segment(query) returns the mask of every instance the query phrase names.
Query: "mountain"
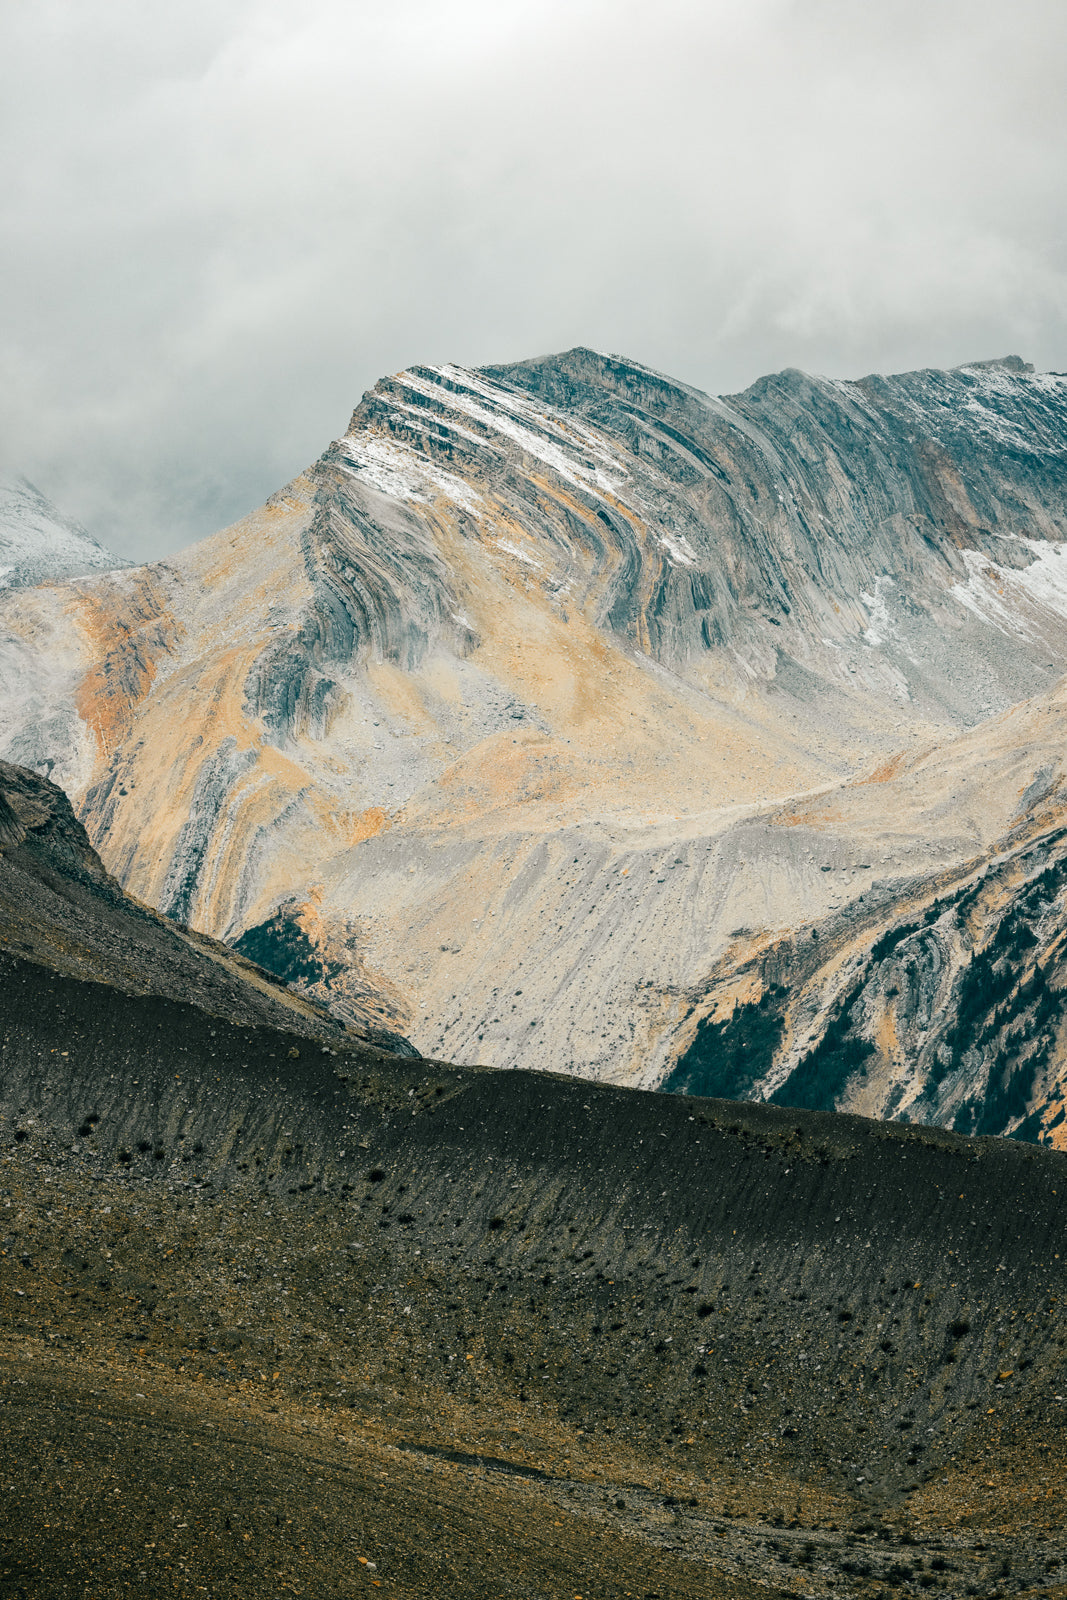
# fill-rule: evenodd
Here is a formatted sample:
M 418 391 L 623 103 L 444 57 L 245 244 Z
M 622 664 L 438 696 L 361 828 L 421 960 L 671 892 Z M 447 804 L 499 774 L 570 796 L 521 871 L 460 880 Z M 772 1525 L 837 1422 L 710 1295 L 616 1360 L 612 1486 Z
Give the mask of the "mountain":
M 12 1596 L 156 1593 L 349 1596 L 376 1588 L 408 1597 L 584 1595 L 690 1600 L 936 1593 L 1062 1595 L 1067 1574 L 1067 1490 L 1062 1447 L 1067 1160 L 1061 1152 L 842 1115 L 625 1090 L 557 1073 L 495 1071 L 390 1055 L 368 1045 L 243 961 L 162 920 L 118 891 L 56 788 L 32 772 L 0 766 L 0 1215 L 0 1463 L 10 1514 L 0 1532 L 0 1575 Z
M 1000 1043 L 906 1037 L 891 1045 L 869 987 L 838 1016 L 837 971 L 808 957 L 840 925 L 853 962 L 942 893 L 1014 847 L 1017 808 L 1050 819 L 1058 803 L 1058 682 L 1067 665 L 1067 380 L 1014 359 L 847 383 L 788 371 L 716 400 L 631 362 L 580 350 L 507 368 L 415 368 L 377 384 L 321 459 L 244 521 L 162 564 L 0 598 L 5 703 L 0 709 L 0 754 L 58 778 L 116 878 L 142 901 L 241 950 L 338 1010 L 407 1036 L 423 1054 L 649 1086 L 697 1082 L 727 1017 L 755 1004 L 767 1026 L 745 1093 L 786 1092 L 936 1121 L 1047 1133 L 1062 1076 L 1058 1043 L 1006 1088 Z M 794 1077 L 802 1060 L 847 1032 L 867 1082 L 839 1065 L 814 1088 Z M 952 1004 L 976 927 L 952 944 L 955 976 L 936 1001 Z
M 79 524 L 66 517 L 37 489 L 24 478 L 0 482 L 0 589 L 24 587 L 118 569 L 131 564 L 103 547 Z
M 1067 922 L 1067 781 L 1063 759 L 1067 730 L 1067 686 L 1034 698 L 947 744 L 917 753 L 859 783 L 769 813 L 752 850 L 776 866 L 779 906 L 794 908 L 790 930 L 739 930 L 692 1003 L 684 1047 L 664 1086 L 686 1093 L 717 1094 L 828 1108 L 1066 1145 L 1067 1051 L 1062 955 Z M 803 906 L 798 861 L 827 884 L 821 897 Z M 874 879 L 871 863 L 880 861 L 893 875 Z
M 222 944 L 179 925 L 126 896 L 104 868 L 62 790 L 36 774 L 0 760 L 0 948 L 74 980 L 93 982 L 128 995 L 152 995 L 247 1028 L 268 1027 L 344 1043 L 358 1041 L 405 1055 L 415 1054 L 405 1039 L 376 1028 L 368 1021 L 354 1031 L 330 1012 Z

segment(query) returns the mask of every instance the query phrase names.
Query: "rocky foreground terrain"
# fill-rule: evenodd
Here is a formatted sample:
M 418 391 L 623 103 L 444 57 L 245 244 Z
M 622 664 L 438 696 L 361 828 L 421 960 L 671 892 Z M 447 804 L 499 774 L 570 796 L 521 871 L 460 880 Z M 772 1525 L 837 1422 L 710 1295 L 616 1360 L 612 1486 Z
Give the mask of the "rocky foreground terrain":
M 787 370 L 736 396 L 714 399 L 635 364 L 581 349 L 500 369 L 415 368 L 377 384 L 318 462 L 241 523 L 164 563 L 0 595 L 0 753 L 62 781 L 113 876 L 144 903 L 230 945 L 354 1022 L 405 1036 L 430 1058 L 573 1073 L 594 1081 L 709 1091 L 1066 1142 L 1059 966 L 1067 603 L 1067 380 L 1016 359 L 842 383 Z
M 461 1067 L 379 1051 L 204 936 L 188 936 L 119 894 L 58 789 L 29 772 L 0 767 L 0 1473 L 8 1514 L 0 1534 L 0 1592 L 21 1597 L 196 1595 L 635 1597 L 1067 1594 L 1067 1483 L 1062 1442 L 1067 1389 L 1067 1156 L 1031 1145 L 802 1110 L 626 1090 L 557 1074 Z

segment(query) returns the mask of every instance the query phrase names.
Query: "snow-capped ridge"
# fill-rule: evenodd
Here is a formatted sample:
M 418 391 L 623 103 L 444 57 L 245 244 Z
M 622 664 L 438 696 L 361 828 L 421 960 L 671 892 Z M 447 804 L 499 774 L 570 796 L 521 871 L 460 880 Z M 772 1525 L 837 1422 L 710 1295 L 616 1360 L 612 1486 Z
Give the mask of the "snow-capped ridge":
M 32 587 L 42 583 L 67 580 L 131 565 L 98 542 L 83 526 L 65 515 L 35 486 L 22 476 L 0 481 L 0 589 Z

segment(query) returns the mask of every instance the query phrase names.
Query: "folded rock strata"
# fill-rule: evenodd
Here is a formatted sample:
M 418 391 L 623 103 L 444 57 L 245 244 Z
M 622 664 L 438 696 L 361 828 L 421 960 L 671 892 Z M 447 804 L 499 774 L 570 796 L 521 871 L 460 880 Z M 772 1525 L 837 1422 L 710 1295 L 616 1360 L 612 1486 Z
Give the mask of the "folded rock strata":
M 415 368 L 376 385 L 320 460 L 241 523 L 164 563 L 2 598 L 0 752 L 62 781 L 114 876 L 146 904 L 271 962 L 349 1015 L 408 1035 L 422 1052 L 468 1062 L 565 1070 L 627 1084 L 685 1083 L 696 1040 L 765 993 L 765 952 L 831 929 L 861 897 L 849 961 L 937 894 L 938 873 L 958 883 L 1011 846 L 1015 807 L 1049 818 L 1058 802 L 1057 682 L 1067 662 L 1067 380 L 1013 359 L 846 383 L 787 371 L 717 400 L 629 361 L 581 351 L 495 369 Z M 894 1010 L 907 1039 L 898 1048 L 866 998 L 863 1025 L 838 1018 L 837 976 L 802 959 L 775 959 L 797 998 L 746 1092 L 776 1095 L 828 1029 L 855 1028 L 881 1053 L 866 1086 L 842 1073 L 822 1098 L 935 1120 L 980 1119 L 997 1068 L 947 1044 L 951 1066 Z M 1055 1105 L 1061 1055 L 1053 1040 L 1026 1096 L 1017 1083 L 1004 1131 Z M 961 800 L 956 772 L 971 761 L 971 780 Z

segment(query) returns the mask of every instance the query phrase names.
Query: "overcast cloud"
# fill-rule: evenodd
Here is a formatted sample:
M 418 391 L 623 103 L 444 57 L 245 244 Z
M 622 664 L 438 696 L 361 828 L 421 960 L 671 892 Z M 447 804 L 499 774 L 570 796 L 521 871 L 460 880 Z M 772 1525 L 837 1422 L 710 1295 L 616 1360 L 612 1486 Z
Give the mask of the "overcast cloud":
M 0 0 L 2 468 L 24 472 L 114 547 L 141 558 L 171 550 L 241 514 L 321 452 L 375 378 L 414 362 L 510 360 L 582 343 L 627 354 L 714 392 L 728 392 L 786 364 L 846 376 L 1019 352 L 1043 367 L 1067 368 L 1067 239 L 1064 232 L 1067 6 L 1056 0 L 238 0 Z

